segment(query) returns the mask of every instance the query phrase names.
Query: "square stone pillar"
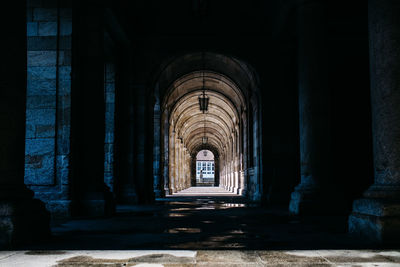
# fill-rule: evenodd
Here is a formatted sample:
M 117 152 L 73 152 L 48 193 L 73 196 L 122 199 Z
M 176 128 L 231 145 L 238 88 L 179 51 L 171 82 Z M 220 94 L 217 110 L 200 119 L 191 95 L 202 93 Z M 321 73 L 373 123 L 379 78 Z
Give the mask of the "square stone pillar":
M 73 49 L 74 55 L 73 67 L 72 110 L 72 158 L 73 190 L 74 196 L 73 203 L 73 213 L 83 216 L 100 216 L 112 214 L 115 208 L 113 196 L 109 189 L 104 182 L 104 151 L 105 129 L 105 108 L 104 85 L 104 8 L 101 1 L 84 1 L 78 3 L 75 10 L 74 39 Z
M 364 198 L 357 200 L 353 203 L 353 211 L 349 218 L 349 231 L 377 243 L 389 244 L 393 243 L 400 244 L 400 18 L 400 2 L 396 0 L 369 0 L 369 7 L 370 68 L 371 80 L 372 125 L 373 133 L 374 173 L 374 183 L 364 194 Z
M 331 163 L 331 150 L 330 95 L 329 86 L 326 82 L 328 78 L 328 54 L 326 42 L 326 12 L 326 0 L 314 0 L 310 1 L 298 0 L 297 11 L 298 41 L 298 75 L 299 105 L 300 163 L 301 181 L 292 194 L 289 206 L 290 214 L 313 214 L 330 213 L 341 206 L 332 186 L 329 182 L 332 168 Z
M 0 27 L 2 31 L 2 44 L 0 70 L 0 248 L 13 246 L 22 243 L 44 239 L 50 235 L 49 221 L 50 217 L 41 201 L 33 198 L 33 192 L 27 189 L 24 183 L 25 118 L 26 102 L 26 58 L 26 6 L 19 1 L 7 3 L 7 16 L 0 17 Z

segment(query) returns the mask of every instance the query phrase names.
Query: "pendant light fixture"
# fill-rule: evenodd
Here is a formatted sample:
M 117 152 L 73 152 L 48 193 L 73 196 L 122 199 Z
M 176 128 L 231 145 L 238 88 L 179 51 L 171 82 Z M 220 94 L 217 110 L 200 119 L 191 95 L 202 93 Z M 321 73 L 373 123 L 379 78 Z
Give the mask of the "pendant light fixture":
M 202 75 L 202 93 L 199 97 L 199 102 L 200 110 L 204 115 L 204 134 L 202 138 L 202 143 L 203 145 L 207 144 L 208 141 L 208 137 L 206 135 L 206 114 L 204 114 L 208 111 L 209 97 L 206 95 L 205 90 L 205 86 L 204 69 L 205 71 L 204 64 L 204 51 L 202 54 L 202 62 L 203 66 Z

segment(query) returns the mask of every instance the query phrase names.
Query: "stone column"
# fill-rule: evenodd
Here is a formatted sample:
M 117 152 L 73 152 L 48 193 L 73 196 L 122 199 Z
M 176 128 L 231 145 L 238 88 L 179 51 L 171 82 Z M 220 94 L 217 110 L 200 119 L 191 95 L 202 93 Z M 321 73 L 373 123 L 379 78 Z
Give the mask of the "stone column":
M 116 104 L 115 106 L 116 114 L 115 118 L 116 122 L 115 140 L 116 152 L 116 166 L 115 171 L 117 179 L 116 178 L 117 198 L 119 203 L 123 203 L 130 204 L 137 203 L 137 195 L 135 182 L 134 163 L 134 140 L 135 132 L 134 109 L 133 104 L 134 98 L 133 94 L 132 75 L 131 76 L 133 59 L 131 53 L 129 53 L 129 49 L 125 48 L 118 53 L 117 72 L 116 80 L 115 97 Z
M 134 169 L 136 185 L 139 203 L 151 203 L 154 199 L 153 177 L 152 168 L 153 163 L 150 156 L 153 153 L 150 144 L 152 138 L 150 136 L 154 133 L 150 133 L 150 129 L 153 121 L 148 119 L 152 111 L 149 107 L 154 103 L 149 103 L 150 96 L 146 87 L 145 82 L 141 81 L 142 74 L 137 70 L 139 67 L 138 65 L 139 59 L 135 66 L 136 77 L 134 77 L 135 82 L 132 86 L 134 97 L 134 130 L 135 128 L 134 143 L 135 148 L 134 155 Z
M 33 192 L 27 189 L 24 182 L 25 119 L 26 99 L 26 47 L 26 10 L 25 1 L 7 3 L 7 16 L 0 17 L 0 27 L 2 31 L 2 49 L 0 66 L 1 70 L 0 75 L 0 248 L 7 247 L 22 243 L 43 239 L 50 235 L 49 221 L 50 217 L 41 201 L 33 198 Z
M 300 163 L 301 181 L 292 194 L 289 209 L 292 214 L 317 213 L 330 209 L 321 202 L 321 187 L 326 180 L 330 172 L 329 161 L 330 150 L 329 93 L 326 76 L 327 68 L 325 45 L 325 1 L 321 0 L 317 0 L 307 1 L 299 0 L 297 12 L 298 38 L 298 60 L 299 112 L 300 142 Z
M 169 173 L 169 193 L 171 196 L 174 192 L 175 194 L 175 177 L 176 173 L 175 166 L 175 139 L 174 135 L 173 126 L 171 126 L 169 132 L 169 160 L 170 164 Z
M 349 231 L 369 239 L 377 243 L 399 243 L 400 237 L 400 22 L 399 18 L 400 10 L 400 2 L 395 0 L 369 0 L 369 7 L 370 66 L 371 80 L 372 125 L 373 133 L 374 173 L 374 183 L 364 194 L 364 198 L 355 201 L 353 205 L 353 212 L 349 218 Z
M 175 158 L 174 156 L 175 164 L 175 170 L 174 189 L 174 193 L 178 192 L 179 190 L 179 140 L 175 137 L 174 136 L 175 140 L 175 145 L 173 149 L 175 150 Z
M 110 214 L 114 212 L 114 199 L 108 188 L 104 182 L 104 156 L 105 120 L 104 75 L 103 43 L 104 39 L 103 8 L 100 2 L 89 1 L 81 4 L 76 10 L 77 14 L 75 43 L 74 44 L 75 59 L 74 67 L 75 69 L 72 96 L 72 130 L 73 136 L 72 143 L 73 179 L 76 196 L 74 199 L 74 213 L 80 215 L 100 216 Z

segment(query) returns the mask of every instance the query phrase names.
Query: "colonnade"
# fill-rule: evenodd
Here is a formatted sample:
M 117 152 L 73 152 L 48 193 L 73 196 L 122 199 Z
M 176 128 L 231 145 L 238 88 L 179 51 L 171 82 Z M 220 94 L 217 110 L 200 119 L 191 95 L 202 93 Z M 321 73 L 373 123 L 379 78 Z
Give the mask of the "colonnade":
M 170 179 L 169 186 L 169 194 L 175 193 L 190 187 L 191 185 L 191 156 L 186 147 L 184 146 L 182 138 L 178 137 L 175 131 L 173 131 L 171 126 L 171 131 L 169 137 L 170 152 L 169 157 L 170 162 L 169 175 Z
M 229 191 L 239 194 L 245 194 L 245 185 L 243 177 L 243 171 L 240 159 L 243 152 L 242 152 L 240 144 L 241 141 L 239 133 L 239 128 L 237 124 L 236 126 L 232 131 L 230 136 L 229 141 L 223 149 L 221 153 L 220 167 L 221 171 L 220 176 L 220 186 L 224 188 Z
M 364 197 L 353 202 L 353 210 L 349 218 L 349 231 L 362 236 L 375 242 L 388 243 L 394 243 L 400 239 L 400 57 L 400 2 L 391 0 L 370 0 L 368 4 L 369 18 L 369 43 L 372 119 L 374 170 L 374 184 L 364 193 Z M 341 204 L 339 192 L 333 189 L 332 179 L 330 175 L 331 165 L 329 141 L 331 130 L 329 111 L 329 87 L 326 83 L 328 75 L 325 39 L 326 30 L 322 27 L 326 24 L 325 1 L 299 1 L 298 12 L 299 50 L 299 94 L 301 182 L 292 194 L 289 210 L 295 214 L 311 214 L 330 213 Z

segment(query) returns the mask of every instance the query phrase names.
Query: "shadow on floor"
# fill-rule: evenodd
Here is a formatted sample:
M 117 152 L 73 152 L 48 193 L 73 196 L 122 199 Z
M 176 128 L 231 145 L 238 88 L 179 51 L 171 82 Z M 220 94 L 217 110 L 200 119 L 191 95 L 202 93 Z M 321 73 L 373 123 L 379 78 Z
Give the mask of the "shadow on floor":
M 51 239 L 32 245 L 23 247 L 23 249 L 84 250 L 114 250 L 177 249 L 210 250 L 273 250 L 308 249 L 363 249 L 372 247 L 346 234 L 347 217 L 307 217 L 301 218 L 289 216 L 286 210 L 266 208 L 250 203 L 241 197 L 207 196 L 175 197 L 160 199 L 154 205 L 140 206 L 118 206 L 116 216 L 108 218 L 72 220 L 52 228 L 53 235 Z

